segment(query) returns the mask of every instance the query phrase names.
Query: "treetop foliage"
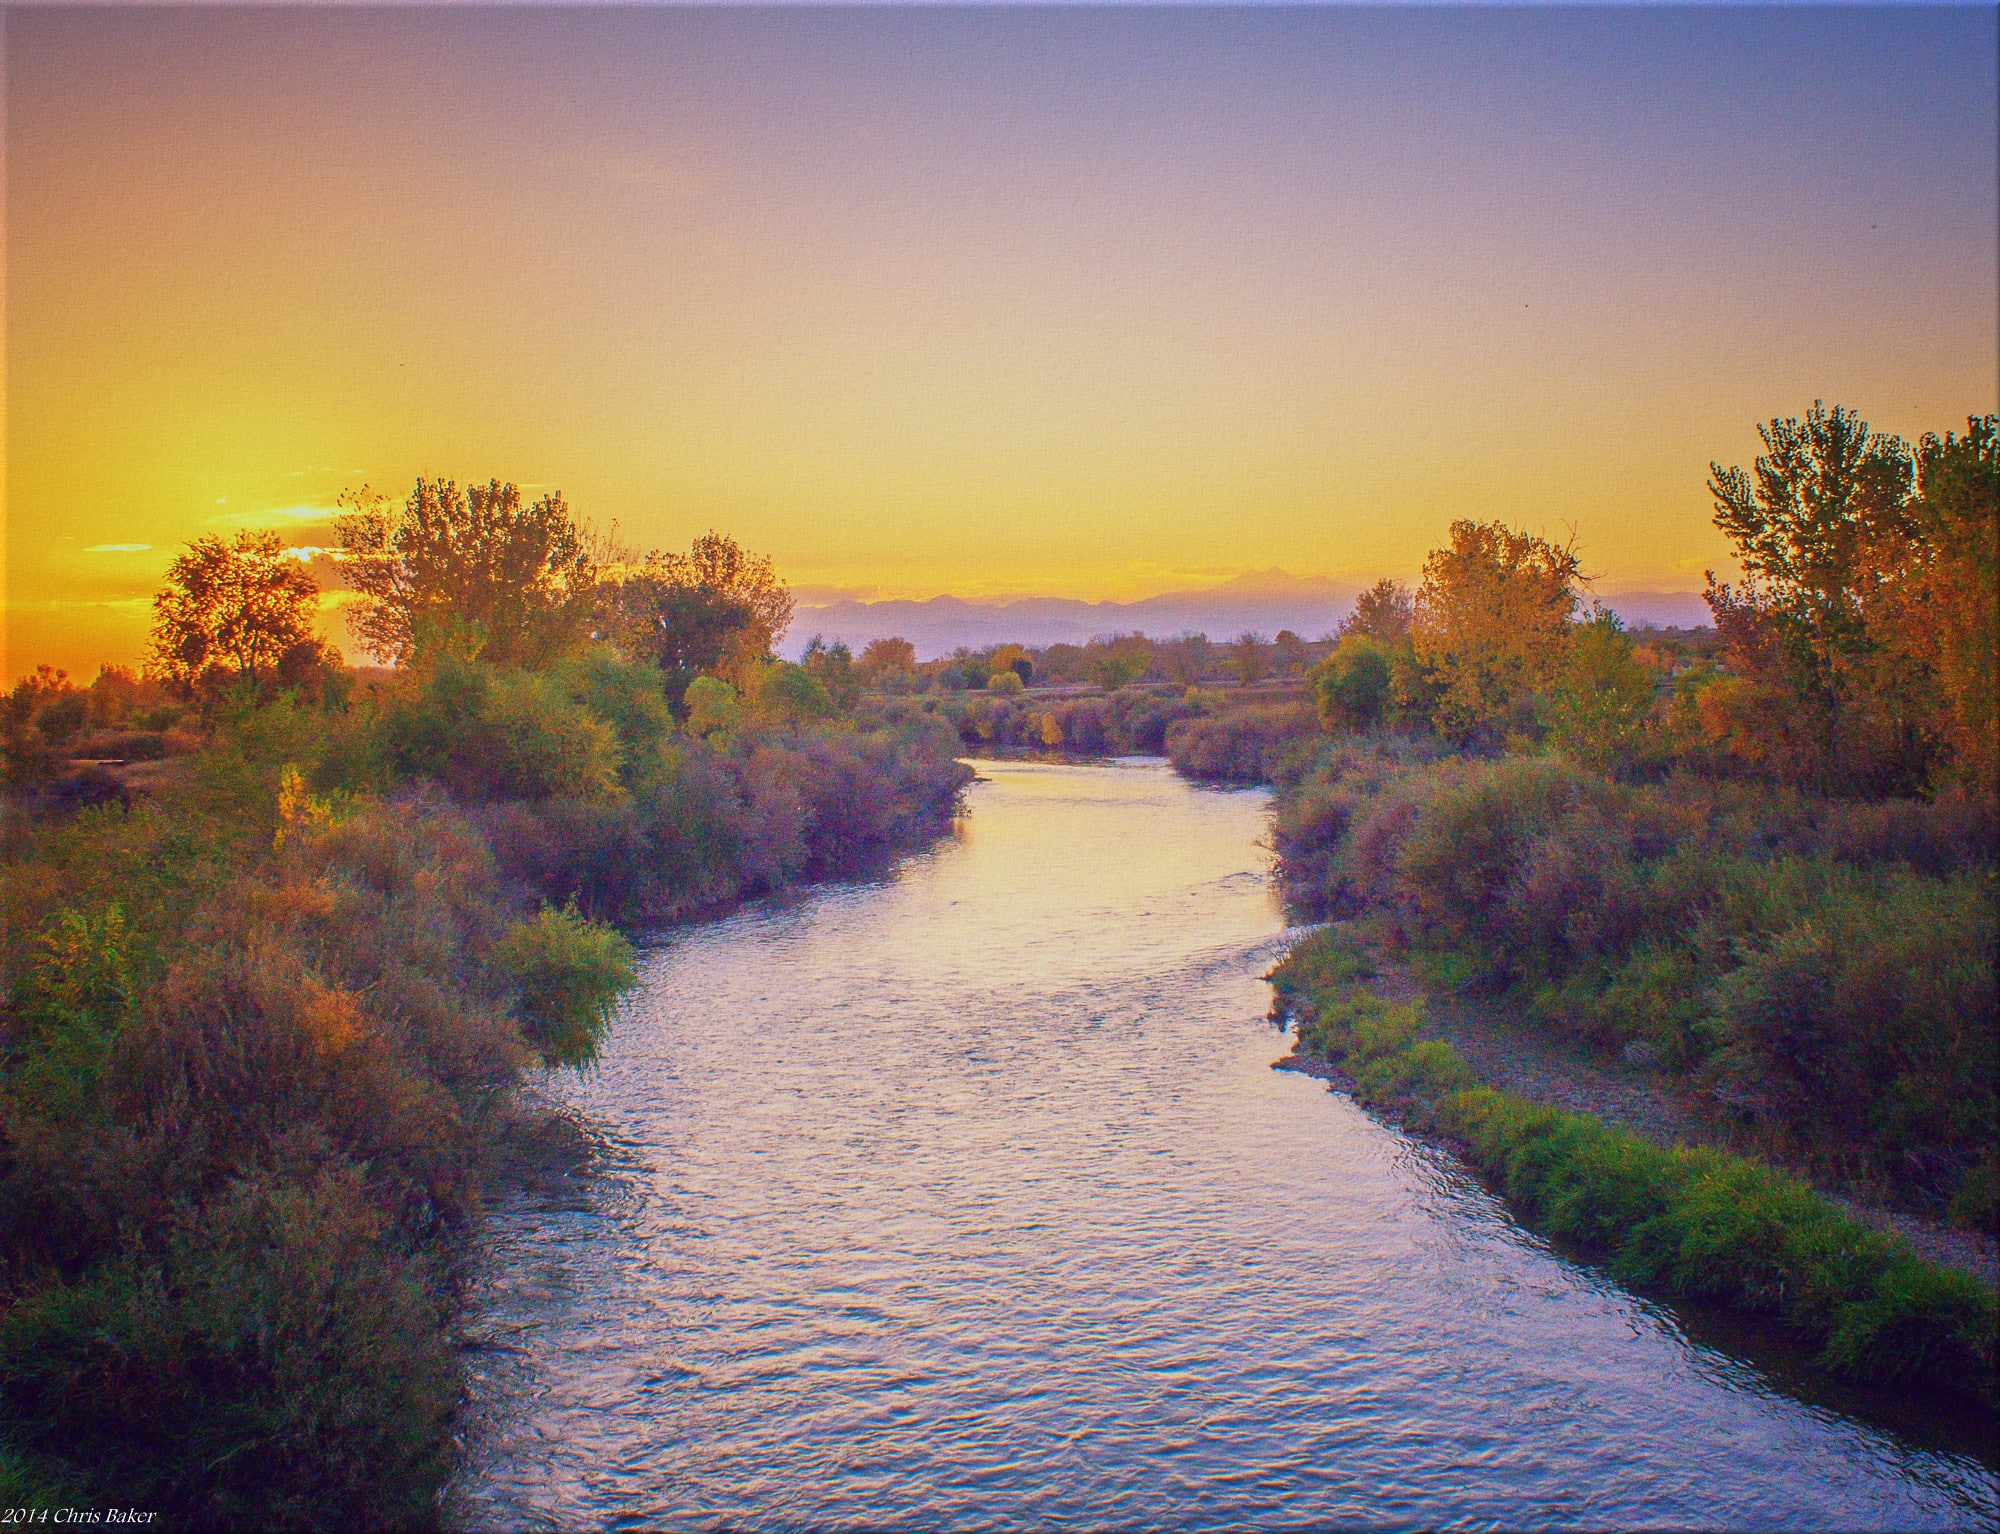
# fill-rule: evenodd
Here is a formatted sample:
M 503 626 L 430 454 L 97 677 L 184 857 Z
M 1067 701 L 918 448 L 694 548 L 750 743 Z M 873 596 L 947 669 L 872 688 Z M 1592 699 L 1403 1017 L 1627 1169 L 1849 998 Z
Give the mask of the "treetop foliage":
M 1514 716 L 1549 682 L 1559 665 L 1578 605 L 1579 561 L 1573 550 L 1499 524 L 1459 520 L 1450 525 L 1450 545 L 1429 555 L 1413 606 L 1411 633 L 1415 657 L 1430 673 L 1439 690 L 1434 714 L 1441 730 L 1459 740 L 1517 723 Z
M 286 554 L 276 531 L 243 531 L 230 545 L 214 535 L 197 539 L 169 566 L 166 585 L 155 597 L 150 657 L 160 673 L 185 693 L 217 670 L 243 678 L 254 684 L 273 676 L 287 656 L 306 646 L 317 661 L 319 649 L 311 628 L 319 597 L 316 584 L 303 562 Z
M 338 519 L 343 575 L 361 596 L 348 619 L 353 630 L 376 655 L 406 665 L 446 654 L 504 664 L 540 664 L 567 652 L 588 633 L 594 610 L 597 570 L 583 535 L 558 492 L 525 504 L 516 485 L 495 480 L 461 489 L 452 479 L 420 479 L 401 509 L 364 488 L 341 496 L 345 513 Z
M 636 566 L 610 576 L 600 590 L 607 628 L 626 653 L 654 662 L 666 676 L 670 697 L 678 707 L 692 679 L 710 670 L 740 686 L 748 683 L 755 668 L 766 661 L 790 624 L 795 601 L 767 557 L 751 555 L 731 538 L 712 531 L 696 539 L 686 554 L 651 551 Z
M 2000 458 L 1994 448 L 1998 417 L 1971 417 L 1965 435 L 1926 436 L 1914 454 L 1899 438 L 1875 436 L 1852 412 L 1817 402 L 1804 420 L 1776 419 L 1759 428 L 1767 450 L 1749 471 L 1711 465 L 1717 524 L 1729 537 L 1746 576 L 1736 587 L 1709 574 L 1709 598 L 1727 661 L 1742 696 L 1733 711 L 1737 739 L 1777 775 L 1831 792 L 1908 791 L 1942 773 L 1989 794 L 1995 786 L 1994 604 L 1995 546 L 2000 540 Z

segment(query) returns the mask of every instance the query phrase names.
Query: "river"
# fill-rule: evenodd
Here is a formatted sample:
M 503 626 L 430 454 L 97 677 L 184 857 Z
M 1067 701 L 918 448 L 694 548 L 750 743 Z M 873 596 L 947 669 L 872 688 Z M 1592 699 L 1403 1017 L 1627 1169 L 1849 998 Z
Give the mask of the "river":
M 597 1074 L 552 1089 L 598 1147 L 588 1175 L 512 1197 L 493 1210 L 469 1328 L 481 1337 L 454 1521 L 505 1527 L 1485 1526 L 1986 1527 L 2000 1523 L 2000 1478 L 1973 1456 L 1913 1442 L 1774 1385 L 1768 1371 L 1694 1337 L 1684 1318 L 1549 1250 L 1450 1157 L 1379 1123 L 1319 1081 L 1269 1067 L 1287 1044 L 1267 1020 L 1266 972 L 1286 934 L 1269 875 L 1265 793 L 1194 788 L 1153 760 L 1100 765 L 982 763 L 960 834 L 874 883 L 832 887 L 674 934 L 649 949 Z

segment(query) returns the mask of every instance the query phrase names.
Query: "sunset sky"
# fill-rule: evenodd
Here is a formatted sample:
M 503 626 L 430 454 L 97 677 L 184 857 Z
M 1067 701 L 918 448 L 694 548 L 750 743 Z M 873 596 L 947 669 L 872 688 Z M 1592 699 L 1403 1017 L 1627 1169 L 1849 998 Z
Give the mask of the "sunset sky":
M 1996 10 L 1952 9 L 1369 9 L 7 10 L 7 672 L 136 658 L 162 571 L 185 540 L 256 525 L 322 544 L 335 495 L 364 483 L 402 496 L 419 473 L 560 488 L 578 512 L 632 544 L 680 546 L 713 525 L 772 557 L 798 588 L 1137 598 L 1274 566 L 1299 575 L 1411 575 L 1455 516 L 1494 517 L 1578 541 L 1602 587 L 1691 589 L 1724 554 L 1703 484 L 1709 459 L 1748 462 L 1758 420 L 1835 400 L 1906 436 L 1996 409 Z

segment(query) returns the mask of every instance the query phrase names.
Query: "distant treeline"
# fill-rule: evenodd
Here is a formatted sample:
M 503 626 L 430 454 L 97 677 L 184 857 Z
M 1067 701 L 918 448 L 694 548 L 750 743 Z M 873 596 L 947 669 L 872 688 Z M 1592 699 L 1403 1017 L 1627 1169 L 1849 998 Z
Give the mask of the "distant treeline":
M 402 508 L 360 496 L 342 525 L 358 633 L 397 669 L 355 672 L 312 636 L 313 581 L 269 534 L 201 540 L 176 560 L 159 600 L 147 674 L 108 668 L 86 688 L 46 669 L 5 697 L 4 1008 L 0 1039 L 0 1505 L 135 1505 L 193 1527 L 359 1526 L 434 1522 L 463 1376 L 453 1325 L 469 1230 L 491 1171 L 539 1131 L 511 1090 L 531 1069 L 593 1062 L 634 963 L 619 924 L 658 923 L 798 881 L 856 873 L 947 828 L 968 774 L 949 727 L 860 705 L 839 664 L 785 665 L 770 658 L 791 602 L 767 564 L 712 534 L 683 555 L 624 556 L 593 547 L 557 496 L 526 505 L 511 486 L 422 481 Z

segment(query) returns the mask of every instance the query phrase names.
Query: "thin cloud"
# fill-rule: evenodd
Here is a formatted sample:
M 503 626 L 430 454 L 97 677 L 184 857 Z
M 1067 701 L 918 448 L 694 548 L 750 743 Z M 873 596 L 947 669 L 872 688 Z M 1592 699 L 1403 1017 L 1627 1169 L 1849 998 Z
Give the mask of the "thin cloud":
M 83 553 L 130 553 L 150 550 L 153 546 L 147 543 L 106 543 L 85 547 Z

